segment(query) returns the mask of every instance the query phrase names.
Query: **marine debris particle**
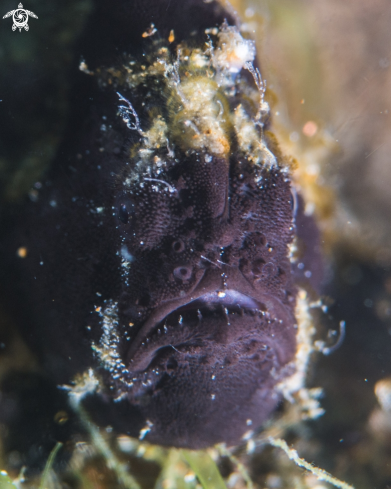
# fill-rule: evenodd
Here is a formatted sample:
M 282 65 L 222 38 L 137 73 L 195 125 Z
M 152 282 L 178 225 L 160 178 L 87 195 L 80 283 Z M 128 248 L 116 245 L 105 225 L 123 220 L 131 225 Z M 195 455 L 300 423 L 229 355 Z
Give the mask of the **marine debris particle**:
M 154 24 L 152 22 L 150 26 L 142 35 L 143 38 L 149 37 L 153 35 L 157 32 L 157 29 L 156 29 Z
M 25 247 L 21 247 L 17 249 L 17 256 L 21 258 L 26 258 L 28 253 L 28 249 Z
M 254 41 L 244 39 L 236 27 L 224 23 L 221 27 L 218 34 L 218 43 L 217 48 L 213 50 L 212 59 L 213 64 L 217 72 L 223 71 L 227 71 L 232 74 L 237 74 L 243 68 L 245 64 L 254 60 L 255 56 L 255 45 Z
M 85 396 L 95 392 L 99 387 L 100 383 L 98 378 L 95 374 L 93 369 L 91 368 L 85 372 L 76 376 L 71 385 L 64 385 L 60 386 L 62 390 L 68 391 L 69 398 L 73 407 L 78 406 Z
M 175 35 L 174 30 L 171 30 L 168 38 L 169 43 L 170 43 L 174 42 L 175 38 Z

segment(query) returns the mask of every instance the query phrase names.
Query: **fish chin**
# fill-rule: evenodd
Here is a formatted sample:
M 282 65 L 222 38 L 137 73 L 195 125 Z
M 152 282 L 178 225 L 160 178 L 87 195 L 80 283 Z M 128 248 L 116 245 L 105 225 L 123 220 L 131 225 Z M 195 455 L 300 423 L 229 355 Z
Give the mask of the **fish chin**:
M 223 441 L 235 444 L 251 425 L 258 426 L 276 405 L 279 399 L 273 388 L 282 377 L 282 368 L 294 357 L 296 345 L 294 327 L 288 326 L 279 314 L 279 307 L 266 306 L 267 299 L 263 302 L 231 289 L 206 294 L 174 310 L 158 323 L 150 334 L 146 337 L 129 363 L 128 367 L 134 383 L 127 393 L 128 401 L 139 406 L 151 424 L 151 428 L 146 437 L 149 441 L 161 444 L 198 448 Z

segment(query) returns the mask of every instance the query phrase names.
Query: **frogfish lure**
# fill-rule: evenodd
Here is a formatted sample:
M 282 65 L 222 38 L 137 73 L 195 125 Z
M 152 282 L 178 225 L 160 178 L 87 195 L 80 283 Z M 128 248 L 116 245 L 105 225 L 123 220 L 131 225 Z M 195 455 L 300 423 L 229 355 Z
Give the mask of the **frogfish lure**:
M 316 288 L 319 278 L 318 234 L 313 219 L 304 215 L 301 197 L 293 189 L 289 159 L 283 156 L 269 128 L 270 110 L 265 98 L 266 85 L 257 66 L 255 43 L 245 37 L 232 14 L 215 1 L 192 0 L 150 1 L 120 0 L 114 4 L 99 0 L 76 50 L 82 57 L 72 93 L 70 122 L 54 164 L 43 179 L 37 202 L 30 202 L 18 230 L 17 247 L 26 247 L 26 257 L 15 257 L 23 277 L 29 312 L 21 327 L 26 341 L 37 355 L 47 381 L 57 386 L 74 386 L 91 418 L 97 423 L 160 445 L 201 449 L 219 442 L 236 444 L 250 428 L 258 428 L 282 399 L 278 386 L 295 373 L 298 341 L 295 311 L 299 286 Z M 313 272 L 310 280 L 297 267 L 292 249 L 300 248 L 305 269 Z M 95 381 L 82 384 L 86 375 Z

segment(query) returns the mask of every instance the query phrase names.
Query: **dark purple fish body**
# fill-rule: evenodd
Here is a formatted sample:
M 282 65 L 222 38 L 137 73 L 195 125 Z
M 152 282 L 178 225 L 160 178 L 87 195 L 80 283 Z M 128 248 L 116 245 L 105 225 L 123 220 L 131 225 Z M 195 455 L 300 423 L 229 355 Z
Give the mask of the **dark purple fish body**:
M 156 13 L 155 2 L 119 2 L 116 6 L 99 4 L 80 48 L 84 58 L 74 94 L 74 111 L 68 131 L 53 166 L 44 179 L 37 202 L 31 202 L 19 226 L 20 232 L 15 248 L 26 247 L 27 257 L 19 260 L 28 300 L 29 320 L 22 325 L 24 336 L 37 354 L 49 380 L 58 385 L 69 385 L 79 376 L 91 371 L 100 384 L 96 392 L 86 392 L 84 402 L 93 420 L 137 437 L 146 425 L 145 440 L 164 445 L 199 449 L 220 442 L 237 443 L 248 430 L 260 426 L 281 400 L 275 386 L 293 373 L 296 350 L 296 281 L 290 252 L 297 234 L 289 168 L 266 129 L 269 114 L 259 72 L 251 66 L 255 54 L 252 42 L 242 37 L 231 16 L 215 2 L 160 2 Z M 299 233 L 311 251 L 318 238 L 314 223 L 302 218 Z M 313 253 L 307 268 L 319 269 L 319 253 Z

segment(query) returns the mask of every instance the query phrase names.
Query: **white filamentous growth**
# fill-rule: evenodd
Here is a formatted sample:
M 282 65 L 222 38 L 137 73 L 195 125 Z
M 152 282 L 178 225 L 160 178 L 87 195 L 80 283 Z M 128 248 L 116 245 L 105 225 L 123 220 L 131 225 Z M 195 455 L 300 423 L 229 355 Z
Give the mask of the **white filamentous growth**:
M 125 377 L 129 372 L 121 359 L 119 351 L 120 337 L 118 329 L 119 322 L 118 317 L 118 304 L 111 301 L 109 301 L 107 307 L 100 314 L 102 317 L 102 327 L 103 333 L 98 346 L 94 344 L 92 346 L 103 365 L 111 374 L 111 376 L 114 381 L 119 380 L 129 386 L 133 385 L 126 382 Z
M 255 118 L 256 122 L 262 125 L 261 121 L 263 117 L 269 113 L 269 107 L 268 103 L 264 99 L 266 88 L 266 81 L 263 80 L 258 68 L 254 69 L 252 62 L 246 62 L 243 67 L 248 70 L 251 74 L 258 89 L 260 98 L 258 112 Z
M 118 92 L 117 93 L 119 99 L 127 104 L 128 106 L 120 105 L 118 109 L 119 110 L 119 114 L 129 129 L 133 130 L 137 130 L 139 134 L 143 136 L 144 133 L 141 128 L 138 116 L 135 110 L 129 100 L 124 97 Z M 130 114 L 134 117 L 134 121 L 132 124 Z
M 272 446 L 277 447 L 281 449 L 285 452 L 289 459 L 293 461 L 297 465 L 307 470 L 317 477 L 318 479 L 329 483 L 338 488 L 343 489 L 354 489 L 354 487 L 336 478 L 324 470 L 312 465 L 304 459 L 299 457 L 297 451 L 289 448 L 285 440 L 273 437 L 269 437 L 268 441 Z
M 301 408 L 302 414 L 302 419 L 315 419 L 324 414 L 324 410 L 320 405 L 318 399 L 322 393 L 322 389 L 318 388 L 306 389 L 306 379 L 311 356 L 316 350 L 313 339 L 316 331 L 313 322 L 309 309 L 307 294 L 304 290 L 299 290 L 295 315 L 298 323 L 296 356 L 293 363 L 294 373 L 278 384 L 277 388 L 290 403 L 298 403 Z

